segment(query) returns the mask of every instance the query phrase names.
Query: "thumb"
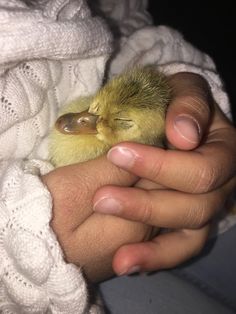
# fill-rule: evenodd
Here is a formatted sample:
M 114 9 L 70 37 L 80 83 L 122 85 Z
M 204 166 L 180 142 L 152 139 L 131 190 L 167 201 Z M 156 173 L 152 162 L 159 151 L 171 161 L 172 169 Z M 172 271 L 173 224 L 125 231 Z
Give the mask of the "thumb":
M 172 91 L 172 100 L 169 105 L 166 117 L 166 133 L 168 141 L 170 144 L 179 149 L 186 150 L 190 150 L 196 148 L 200 143 L 204 135 L 207 131 L 210 121 L 213 99 L 207 81 L 199 75 L 193 73 L 181 72 L 169 77 L 169 81 Z

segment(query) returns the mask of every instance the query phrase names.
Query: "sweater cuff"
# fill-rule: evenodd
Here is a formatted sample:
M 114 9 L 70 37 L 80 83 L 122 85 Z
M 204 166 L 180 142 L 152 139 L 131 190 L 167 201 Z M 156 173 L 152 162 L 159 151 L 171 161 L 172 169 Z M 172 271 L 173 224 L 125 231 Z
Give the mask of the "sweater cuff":
M 56 313 L 75 314 L 84 313 L 87 303 L 87 291 L 85 282 L 81 272 L 76 266 L 66 263 L 63 258 L 63 254 L 55 236 L 49 225 L 52 215 L 52 202 L 50 194 L 37 175 L 32 174 L 22 161 L 0 162 L 1 181 L 0 202 L 0 313 Z

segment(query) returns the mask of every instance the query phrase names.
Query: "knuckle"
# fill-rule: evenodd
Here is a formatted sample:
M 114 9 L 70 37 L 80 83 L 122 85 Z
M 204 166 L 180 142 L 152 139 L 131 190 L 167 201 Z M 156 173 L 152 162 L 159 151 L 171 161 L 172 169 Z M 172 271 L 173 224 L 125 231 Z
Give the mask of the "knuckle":
M 144 202 L 144 203 L 141 208 L 140 215 L 140 222 L 144 223 L 146 224 L 151 222 L 152 220 L 153 209 L 152 202 L 148 201 L 148 199 L 147 198 Z
M 159 180 L 160 175 L 162 171 L 164 162 L 164 159 L 160 158 L 158 161 L 156 160 L 149 165 L 149 169 L 148 170 L 149 172 L 147 176 L 148 176 L 148 178 L 155 182 L 158 182 Z
M 189 208 L 188 211 L 185 221 L 185 225 L 189 227 L 190 228 L 196 229 L 202 227 L 207 222 L 208 218 L 205 202 L 201 202 L 203 201 L 199 202 L 198 201 L 198 205 L 194 204 L 195 206 Z
M 194 192 L 199 193 L 206 193 L 211 191 L 217 186 L 217 182 L 220 174 L 218 169 L 212 166 L 207 165 L 200 168 L 199 173 L 197 177 Z
M 186 108 L 187 112 L 191 112 L 192 115 L 197 117 L 208 116 L 210 112 L 210 107 L 207 102 L 205 97 L 193 90 L 191 94 L 185 95 L 178 97 L 178 103 L 180 103 L 183 108 Z

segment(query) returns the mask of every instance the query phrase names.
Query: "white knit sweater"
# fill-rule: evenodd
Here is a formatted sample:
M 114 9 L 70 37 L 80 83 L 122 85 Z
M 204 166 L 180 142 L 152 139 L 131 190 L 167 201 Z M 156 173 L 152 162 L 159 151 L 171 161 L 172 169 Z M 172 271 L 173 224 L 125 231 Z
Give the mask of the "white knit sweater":
M 37 175 L 48 172 L 52 167 L 47 161 L 47 136 L 50 128 L 55 120 L 59 107 L 74 98 L 83 95 L 94 93 L 102 83 L 106 61 L 111 53 L 112 41 L 106 24 L 100 19 L 91 15 L 85 0 L 39 0 L 35 6 L 28 6 L 21 0 L 0 0 L 0 219 L 0 313 L 57 313 L 76 314 L 100 311 L 96 308 L 91 309 L 87 302 L 86 284 L 79 268 L 64 261 L 62 251 L 53 232 L 49 226 L 52 210 L 52 201 L 49 193 Z M 121 48 L 111 64 L 110 71 L 111 76 L 120 72 L 127 66 L 138 63 L 157 63 L 167 74 L 182 71 L 192 71 L 205 76 L 209 82 L 216 100 L 229 116 L 229 105 L 227 96 L 223 90 L 221 81 L 210 58 L 186 43 L 180 34 L 166 27 L 150 27 L 151 21 L 145 9 L 147 4 L 145 0 L 116 1 L 102 0 L 100 4 L 101 8 L 119 27 L 123 35 L 120 40 Z

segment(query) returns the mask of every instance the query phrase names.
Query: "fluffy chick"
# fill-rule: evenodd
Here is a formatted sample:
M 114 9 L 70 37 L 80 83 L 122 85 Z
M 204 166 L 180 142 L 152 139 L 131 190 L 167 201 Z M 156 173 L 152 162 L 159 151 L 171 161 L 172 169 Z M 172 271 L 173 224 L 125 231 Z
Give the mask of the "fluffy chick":
M 131 141 L 158 146 L 163 146 L 164 134 L 165 114 L 170 98 L 171 92 L 165 76 L 156 70 L 154 66 L 141 67 L 133 68 L 114 78 L 107 83 L 93 96 L 80 98 L 68 105 L 64 107 L 60 115 L 50 136 L 49 153 L 51 162 L 57 167 L 93 159 L 105 153 L 114 145 L 123 141 Z

